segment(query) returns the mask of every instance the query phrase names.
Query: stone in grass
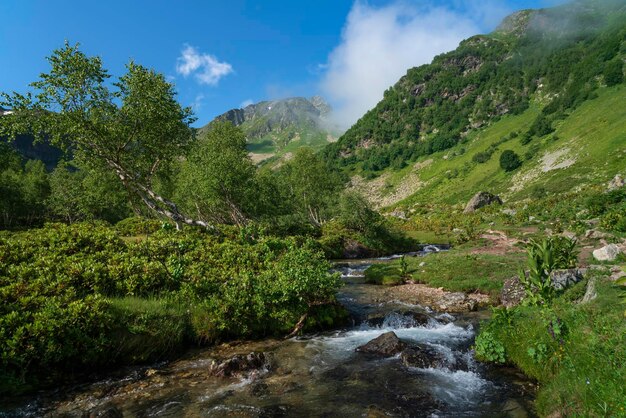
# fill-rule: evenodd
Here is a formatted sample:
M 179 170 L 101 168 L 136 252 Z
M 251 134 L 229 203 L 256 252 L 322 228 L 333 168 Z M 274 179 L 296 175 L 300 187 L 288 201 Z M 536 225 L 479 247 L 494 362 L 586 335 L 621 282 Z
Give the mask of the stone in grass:
M 365 344 L 361 346 L 357 347 L 355 351 L 385 357 L 390 357 L 400 352 L 405 348 L 406 344 L 400 340 L 394 332 L 390 331 L 381 335 Z
M 594 249 L 593 254 L 594 258 L 599 261 L 614 261 L 620 253 L 620 248 L 615 244 L 610 244 L 595 250 Z
M 473 212 L 482 207 L 490 205 L 494 203 L 502 204 L 500 197 L 488 192 L 482 191 L 475 194 L 468 203 L 464 209 L 464 213 L 469 213 Z
M 555 270 L 550 273 L 550 278 L 552 282 L 552 287 L 557 290 L 563 290 L 577 283 L 583 279 L 583 272 L 578 269 L 558 269 L 560 270 Z

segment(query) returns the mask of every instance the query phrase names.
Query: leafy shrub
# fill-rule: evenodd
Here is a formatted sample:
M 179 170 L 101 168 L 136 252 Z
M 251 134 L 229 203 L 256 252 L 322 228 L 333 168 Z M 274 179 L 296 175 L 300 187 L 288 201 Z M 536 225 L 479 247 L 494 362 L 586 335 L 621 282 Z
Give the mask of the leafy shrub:
M 37 384 L 43 376 L 54 380 L 73 370 L 89 369 L 116 363 L 132 363 L 167 357 L 177 352 L 188 342 L 213 342 L 220 338 L 235 338 L 282 334 L 292 330 L 303 316 L 313 325 L 328 324 L 333 314 L 341 315 L 341 309 L 321 309 L 321 305 L 335 305 L 335 294 L 341 283 L 337 276 L 329 273 L 329 266 L 315 241 L 303 238 L 258 237 L 253 239 L 220 238 L 193 230 L 179 232 L 159 230 L 147 238 L 136 242 L 124 242 L 113 228 L 91 223 L 68 225 L 50 224 L 44 228 L 0 236 L 0 292 L 3 302 L 0 306 L 0 376 L 4 381 Z M 14 386 L 0 389 L 16 390 Z
M 482 164 L 482 163 L 486 163 L 490 159 L 492 154 L 487 152 L 479 152 L 472 157 L 472 161 Z
M 605 83 L 609 86 L 613 86 L 621 83 L 624 81 L 623 68 L 623 62 L 621 58 L 620 58 L 607 62 L 603 72 Z
M 612 209 L 604 214 L 600 220 L 600 226 L 605 229 L 610 231 L 621 232 L 626 232 L 626 204 L 624 204 Z
M 531 239 L 527 247 L 527 267 L 529 271 L 527 275 L 522 269 L 519 274 L 520 282 L 525 286 L 526 297 L 523 301 L 527 304 L 536 305 L 549 303 L 555 295 L 555 291 L 549 274 L 556 269 L 571 268 L 575 267 L 577 259 L 577 254 L 575 250 L 576 241 L 563 237 L 556 236 L 544 239 L 540 242 Z
M 521 166 L 522 163 L 518 155 L 514 151 L 510 150 L 506 150 L 501 153 L 500 159 L 500 167 L 504 169 L 505 171 L 509 172 L 514 170 Z
M 115 225 L 115 229 L 123 236 L 135 236 L 156 233 L 162 226 L 162 222 L 155 219 L 148 219 L 140 217 L 130 217 L 120 221 Z
M 476 353 L 476 357 L 480 360 L 498 363 L 504 363 L 506 360 L 505 349 L 502 343 L 496 339 L 492 332 L 484 330 L 477 337 L 475 341 L 474 348 Z

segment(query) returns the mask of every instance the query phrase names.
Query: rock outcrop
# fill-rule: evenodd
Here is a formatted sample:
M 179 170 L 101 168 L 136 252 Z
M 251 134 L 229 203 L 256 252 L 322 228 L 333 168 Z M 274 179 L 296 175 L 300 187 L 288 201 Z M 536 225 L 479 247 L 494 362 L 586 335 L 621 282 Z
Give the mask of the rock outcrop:
M 490 205 L 494 203 L 502 204 L 500 197 L 488 192 L 482 191 L 475 194 L 465 207 L 464 213 L 469 213 L 473 212 L 482 207 Z

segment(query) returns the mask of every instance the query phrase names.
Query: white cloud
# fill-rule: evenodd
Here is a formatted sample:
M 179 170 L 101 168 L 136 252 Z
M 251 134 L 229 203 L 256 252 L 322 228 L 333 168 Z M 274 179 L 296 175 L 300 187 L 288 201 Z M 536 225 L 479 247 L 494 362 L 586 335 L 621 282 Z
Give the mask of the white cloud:
M 454 49 L 461 40 L 480 32 L 479 27 L 475 20 L 461 13 L 433 5 L 420 8 L 399 1 L 387 6 L 376 8 L 358 0 L 350 12 L 343 30 L 341 42 L 330 54 L 320 87 L 325 96 L 330 100 L 335 110 L 335 117 L 342 126 L 348 127 L 382 99 L 384 90 L 394 84 L 409 68 L 430 62 L 435 55 Z M 478 19 L 485 19 L 485 15 L 481 15 Z
M 240 108 L 244 108 L 255 103 L 254 102 L 252 99 L 246 99 L 248 100 L 244 100 L 239 106 Z
M 221 78 L 233 72 L 232 65 L 226 62 L 221 62 L 214 56 L 209 54 L 201 53 L 195 48 L 186 44 L 181 52 L 181 56 L 177 58 L 176 72 L 186 77 L 193 74 L 199 83 L 213 86 L 217 85 Z

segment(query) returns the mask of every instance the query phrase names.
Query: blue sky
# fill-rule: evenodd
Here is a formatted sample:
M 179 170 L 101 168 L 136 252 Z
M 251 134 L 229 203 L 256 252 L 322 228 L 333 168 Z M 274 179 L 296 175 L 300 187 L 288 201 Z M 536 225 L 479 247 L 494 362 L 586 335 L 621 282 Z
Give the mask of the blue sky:
M 459 41 L 473 34 L 492 30 L 503 16 L 517 9 L 549 6 L 559 0 L 451 0 L 441 1 L 419 0 L 392 0 L 352 1 L 333 0 L 275 1 L 168 1 L 162 0 L 138 1 L 1 0 L 0 5 L 0 91 L 25 91 L 28 84 L 48 68 L 45 58 L 66 39 L 73 43 L 79 42 L 87 55 L 100 55 L 113 77 L 123 74 L 125 65 L 130 59 L 163 73 L 176 85 L 181 103 L 193 106 L 200 126 L 227 110 L 249 102 L 282 97 L 321 94 L 337 109 L 337 116 L 345 126 L 352 123 L 379 100 L 385 88 L 394 83 L 409 67 L 429 62 L 434 55 L 454 48 Z

